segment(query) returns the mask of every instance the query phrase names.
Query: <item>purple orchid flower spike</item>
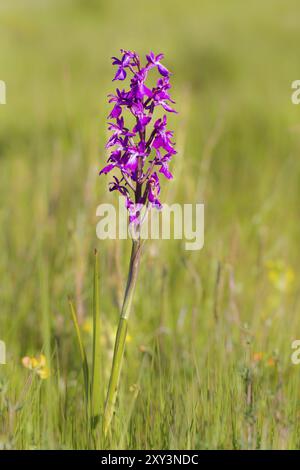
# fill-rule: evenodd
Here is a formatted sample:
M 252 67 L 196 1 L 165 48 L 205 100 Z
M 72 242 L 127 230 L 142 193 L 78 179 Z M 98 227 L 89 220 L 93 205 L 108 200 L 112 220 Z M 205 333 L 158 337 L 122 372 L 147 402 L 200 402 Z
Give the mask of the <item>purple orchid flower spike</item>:
M 114 105 L 108 117 L 110 120 L 108 128 L 112 133 L 106 145 L 111 152 L 106 166 L 101 170 L 99 174 L 107 174 L 114 170 L 120 171 L 120 177 L 110 184 L 110 191 L 117 191 L 126 198 L 126 206 L 129 216 L 129 223 L 137 224 L 141 206 L 161 208 L 161 203 L 159 199 L 160 189 L 159 175 L 163 175 L 167 179 L 171 179 L 172 175 L 169 169 L 172 156 L 176 154 L 173 141 L 173 132 L 167 129 L 167 116 L 159 117 L 152 124 L 155 109 L 159 108 L 168 113 L 177 113 L 171 106 L 174 102 L 169 93 L 170 87 L 170 71 L 162 64 L 163 54 L 156 55 L 151 51 L 146 57 L 146 64 L 142 67 L 140 58 L 136 52 L 121 49 L 121 58 L 113 57 L 111 62 L 118 68 L 113 80 L 123 81 L 131 74 L 129 89 L 125 90 L 116 89 L 116 93 L 109 95 L 109 102 Z M 146 86 L 148 75 L 155 67 L 159 74 L 155 87 Z M 134 123 L 131 128 L 125 124 L 126 112 L 134 118 Z
M 169 169 L 169 164 L 175 152 L 173 140 L 173 132 L 167 129 L 167 115 L 163 112 L 172 113 L 177 112 L 169 105 L 174 103 L 169 94 L 170 84 L 169 80 L 170 72 L 161 62 L 164 54 L 155 55 L 152 51 L 146 57 L 146 65 L 142 67 L 139 55 L 134 52 L 121 49 L 121 58 L 113 57 L 113 65 L 117 66 L 117 71 L 113 80 L 124 81 L 130 72 L 132 74 L 128 91 L 117 89 L 115 94 L 109 96 L 109 101 L 113 106 L 109 116 L 110 121 L 107 128 L 112 132 L 106 146 L 110 153 L 106 166 L 101 170 L 99 174 L 109 174 L 113 171 L 117 171 L 119 176 L 115 175 L 109 185 L 109 191 L 117 191 L 124 197 L 131 231 L 137 233 L 137 238 L 132 237 L 132 248 L 127 283 L 116 336 L 112 367 L 103 416 L 103 430 L 105 436 L 110 428 L 111 421 L 113 417 L 126 340 L 127 326 L 139 268 L 142 244 L 140 238 L 140 227 L 143 222 L 143 216 L 148 208 L 162 209 L 160 198 L 161 187 L 159 178 L 161 175 L 168 180 L 173 177 Z M 150 88 L 146 83 L 149 73 L 156 68 L 159 74 L 155 87 Z M 132 127 L 126 124 L 126 113 L 134 120 Z M 158 117 L 154 120 L 154 114 L 157 109 L 162 110 L 163 117 Z

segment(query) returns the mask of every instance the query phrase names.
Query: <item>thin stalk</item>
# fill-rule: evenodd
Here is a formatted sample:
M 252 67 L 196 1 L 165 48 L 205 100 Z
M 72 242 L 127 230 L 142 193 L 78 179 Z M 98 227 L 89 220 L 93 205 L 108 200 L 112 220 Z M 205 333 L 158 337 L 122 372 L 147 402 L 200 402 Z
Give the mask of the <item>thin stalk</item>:
M 72 320 L 74 325 L 79 349 L 81 358 L 82 367 L 84 382 L 84 386 L 86 405 L 86 412 L 87 420 L 89 420 L 89 402 L 90 398 L 89 381 L 89 371 L 86 353 L 82 339 L 79 325 L 77 317 L 74 306 L 71 300 L 69 298 L 69 304 Z
M 50 308 L 49 285 L 49 276 L 48 265 L 42 254 L 41 256 L 40 263 L 40 278 L 41 300 L 42 324 L 42 331 L 44 351 L 46 357 L 46 361 L 51 374 L 46 383 L 47 418 L 47 431 L 49 438 L 49 442 L 50 448 L 53 448 L 54 442 L 54 409 L 55 405 L 53 399 L 53 383 L 52 379 L 53 373 L 51 361 L 52 356 L 51 339 L 51 319 Z
M 104 411 L 103 426 L 104 435 L 106 435 L 109 430 L 114 411 L 122 365 L 125 347 L 127 333 L 128 321 L 135 289 L 139 269 L 141 250 L 141 240 L 132 240 L 132 249 L 131 253 L 127 283 L 117 331 L 115 343 L 113 360 L 110 378 Z
M 91 408 L 92 428 L 94 429 L 99 421 L 101 413 L 102 393 L 101 378 L 101 359 L 100 326 L 100 311 L 99 288 L 99 265 L 97 252 L 95 249 L 94 279 L 93 298 L 93 353 L 91 387 Z

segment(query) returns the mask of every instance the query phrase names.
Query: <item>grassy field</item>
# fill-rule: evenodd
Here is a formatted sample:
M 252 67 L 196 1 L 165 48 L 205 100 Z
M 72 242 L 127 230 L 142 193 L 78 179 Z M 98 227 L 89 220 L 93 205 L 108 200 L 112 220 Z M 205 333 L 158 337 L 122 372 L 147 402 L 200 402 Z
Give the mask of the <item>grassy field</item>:
M 300 337 L 299 227 L 300 181 L 300 108 L 291 104 L 291 81 L 300 79 L 299 56 L 299 6 L 297 0 L 219 1 L 215 0 L 131 2 L 90 0 L 0 1 L 0 78 L 7 84 L 7 104 L 0 107 L 0 339 L 6 342 L 8 364 L 0 366 L 0 448 L 33 449 L 41 448 L 202 449 L 300 449 L 300 368 L 291 364 L 291 342 Z M 99 427 L 91 434 L 86 421 L 80 356 L 68 304 L 68 296 L 74 300 L 90 364 L 92 351 L 92 317 L 94 249 L 99 250 L 100 280 L 102 374 L 99 394 L 104 395 L 108 383 L 114 339 L 125 282 L 130 251 L 130 241 L 99 241 L 96 236 L 96 208 L 101 202 L 116 201 L 116 196 L 108 193 L 106 179 L 97 175 L 105 160 L 106 118 L 109 108 L 105 96 L 114 90 L 110 58 L 121 48 L 137 50 L 143 56 L 151 50 L 165 53 L 167 65 L 173 73 L 173 93 L 179 115 L 170 120 L 175 132 L 178 153 L 171 167 L 176 178 L 164 186 L 163 201 L 205 203 L 205 247 L 200 251 L 185 251 L 183 241 L 147 241 L 129 329 L 119 396 L 111 434 L 104 440 Z M 44 378 L 22 366 L 22 357 L 45 355 L 51 376 Z

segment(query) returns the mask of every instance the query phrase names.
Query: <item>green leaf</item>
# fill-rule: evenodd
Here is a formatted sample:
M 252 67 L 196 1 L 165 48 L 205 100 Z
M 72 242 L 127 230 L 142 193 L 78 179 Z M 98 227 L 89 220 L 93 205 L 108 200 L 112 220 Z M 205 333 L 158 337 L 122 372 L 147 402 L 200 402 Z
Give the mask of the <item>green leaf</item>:
M 89 400 L 89 373 L 86 352 L 83 343 L 81 335 L 80 328 L 78 322 L 77 317 L 74 306 L 71 300 L 69 298 L 69 302 L 70 310 L 72 318 L 76 333 L 77 340 L 80 352 L 81 358 L 82 366 L 84 381 L 85 392 L 87 412 L 88 412 Z

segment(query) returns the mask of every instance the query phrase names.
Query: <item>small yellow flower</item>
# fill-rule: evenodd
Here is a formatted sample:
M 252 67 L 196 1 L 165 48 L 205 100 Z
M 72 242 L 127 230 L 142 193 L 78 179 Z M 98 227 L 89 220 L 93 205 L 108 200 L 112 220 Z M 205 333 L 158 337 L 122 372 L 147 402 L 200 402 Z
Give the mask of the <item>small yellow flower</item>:
M 263 352 L 257 352 L 253 354 L 253 361 L 256 362 L 260 362 L 263 358 Z
M 277 260 L 273 261 L 269 261 L 265 264 L 268 271 L 268 278 L 271 283 L 278 291 L 283 292 L 288 292 L 291 288 L 294 282 L 295 278 L 295 274 L 292 268 L 288 266 L 281 260 Z
M 46 367 L 46 359 L 45 355 L 41 354 L 42 355 L 38 356 L 37 360 L 38 366 L 36 367 L 42 368 Z
M 82 326 L 83 331 L 89 334 L 92 334 L 93 328 L 93 323 L 91 318 L 87 318 L 84 322 Z
M 50 375 L 50 371 L 48 367 L 46 366 L 44 367 L 39 369 L 38 368 L 36 372 L 39 377 L 43 380 L 48 379 Z
M 22 363 L 24 367 L 35 372 L 42 380 L 47 379 L 50 375 L 50 370 L 48 366 L 47 367 L 47 363 L 45 355 L 41 354 L 40 355 L 36 357 L 32 357 L 26 356 L 22 358 Z
M 126 339 L 126 343 L 130 343 L 132 340 L 132 336 L 129 334 L 127 334 Z

